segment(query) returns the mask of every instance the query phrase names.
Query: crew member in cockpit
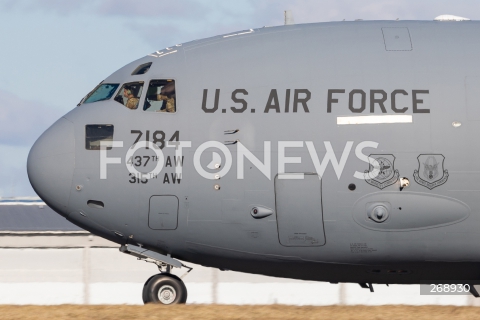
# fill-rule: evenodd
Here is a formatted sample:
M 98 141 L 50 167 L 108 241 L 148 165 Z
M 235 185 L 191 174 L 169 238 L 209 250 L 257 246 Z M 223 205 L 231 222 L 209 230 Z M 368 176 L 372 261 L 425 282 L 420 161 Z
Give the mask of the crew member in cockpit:
M 149 101 L 150 100 L 157 101 L 161 101 L 161 100 L 165 101 L 163 106 L 162 107 L 158 112 L 175 112 L 175 87 L 174 82 L 170 82 L 161 88 L 160 94 L 153 94 L 148 96 Z
M 139 99 L 134 96 L 132 90 L 134 90 L 130 87 L 125 85 L 123 95 L 127 100 L 125 106 L 130 109 L 137 109 L 138 105 Z

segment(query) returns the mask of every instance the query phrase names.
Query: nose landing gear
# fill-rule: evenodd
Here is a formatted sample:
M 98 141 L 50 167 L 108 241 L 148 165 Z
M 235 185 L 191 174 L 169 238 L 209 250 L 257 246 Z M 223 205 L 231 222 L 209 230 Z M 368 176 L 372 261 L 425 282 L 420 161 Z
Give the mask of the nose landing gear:
M 147 280 L 144 286 L 142 294 L 143 301 L 145 304 L 152 303 L 168 305 L 175 304 L 182 304 L 186 303 L 187 297 L 187 290 L 182 280 L 176 276 L 168 273 L 160 273 Z
M 145 282 L 142 293 L 142 299 L 145 304 L 151 303 L 167 305 L 176 304 L 182 304 L 186 303 L 187 297 L 187 290 L 185 285 L 179 277 L 170 273 L 172 267 L 176 267 L 179 268 L 184 267 L 188 269 L 184 276 L 190 272 L 192 268 L 186 266 L 179 261 L 172 258 L 144 248 L 128 244 L 128 245 L 120 247 L 121 252 L 136 256 L 139 260 L 143 260 L 147 262 L 154 263 L 158 268 L 161 273 L 151 277 Z

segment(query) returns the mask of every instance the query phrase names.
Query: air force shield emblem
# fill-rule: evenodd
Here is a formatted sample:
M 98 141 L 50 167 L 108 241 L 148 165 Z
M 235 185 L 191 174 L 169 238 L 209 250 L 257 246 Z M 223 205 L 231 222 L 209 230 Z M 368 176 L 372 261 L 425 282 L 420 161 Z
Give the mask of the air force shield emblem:
M 385 154 L 381 155 L 377 154 L 373 154 L 369 156 L 369 162 L 370 164 L 369 169 L 364 172 L 365 181 L 369 184 L 378 188 L 382 189 L 393 184 L 397 182 L 399 178 L 399 171 L 394 169 L 394 165 L 395 157 L 390 154 Z
M 417 157 L 419 165 L 418 170 L 414 170 L 414 178 L 417 183 L 431 190 L 445 183 L 448 179 L 449 174 L 448 170 L 444 170 L 444 163 L 445 157 L 440 154 L 427 154 L 425 155 L 420 155 Z

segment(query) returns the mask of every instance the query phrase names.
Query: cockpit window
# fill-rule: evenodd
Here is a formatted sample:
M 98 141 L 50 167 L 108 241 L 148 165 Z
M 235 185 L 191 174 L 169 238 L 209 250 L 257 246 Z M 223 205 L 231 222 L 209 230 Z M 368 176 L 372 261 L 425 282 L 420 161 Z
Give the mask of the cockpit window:
M 132 72 L 132 75 L 139 75 L 144 74 L 148 72 L 152 64 L 152 62 L 148 62 L 150 63 L 146 63 L 139 66 Z
M 119 85 L 120 84 L 100 84 L 97 88 L 92 91 L 86 98 L 83 103 L 91 103 L 99 101 L 107 100 L 111 98 L 115 92 Z
M 130 109 L 137 109 L 138 107 L 140 97 L 142 92 L 143 86 L 143 82 L 133 82 L 124 84 L 122 88 L 118 93 L 114 100 L 122 104 Z
M 86 137 L 85 141 L 86 145 L 85 146 L 87 150 L 100 150 L 101 142 L 104 141 L 107 143 L 107 150 L 112 149 L 112 145 L 114 130 L 114 126 L 110 124 L 93 124 L 91 125 L 86 125 Z
M 175 81 L 170 79 L 165 80 L 151 80 L 148 89 L 143 109 L 145 111 L 176 113 L 176 98 Z

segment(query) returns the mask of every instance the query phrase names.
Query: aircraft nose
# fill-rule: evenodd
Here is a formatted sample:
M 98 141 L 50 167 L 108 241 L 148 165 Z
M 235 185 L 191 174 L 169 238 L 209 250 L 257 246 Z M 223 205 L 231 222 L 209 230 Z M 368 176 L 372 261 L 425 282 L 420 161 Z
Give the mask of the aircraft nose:
M 66 216 L 68 213 L 68 207 L 69 197 L 75 166 L 75 152 L 74 128 L 73 123 L 65 118 L 61 118 L 41 135 L 30 150 L 27 162 L 27 170 L 29 179 L 32 186 L 35 191 L 45 202 L 48 205 L 58 213 Z

